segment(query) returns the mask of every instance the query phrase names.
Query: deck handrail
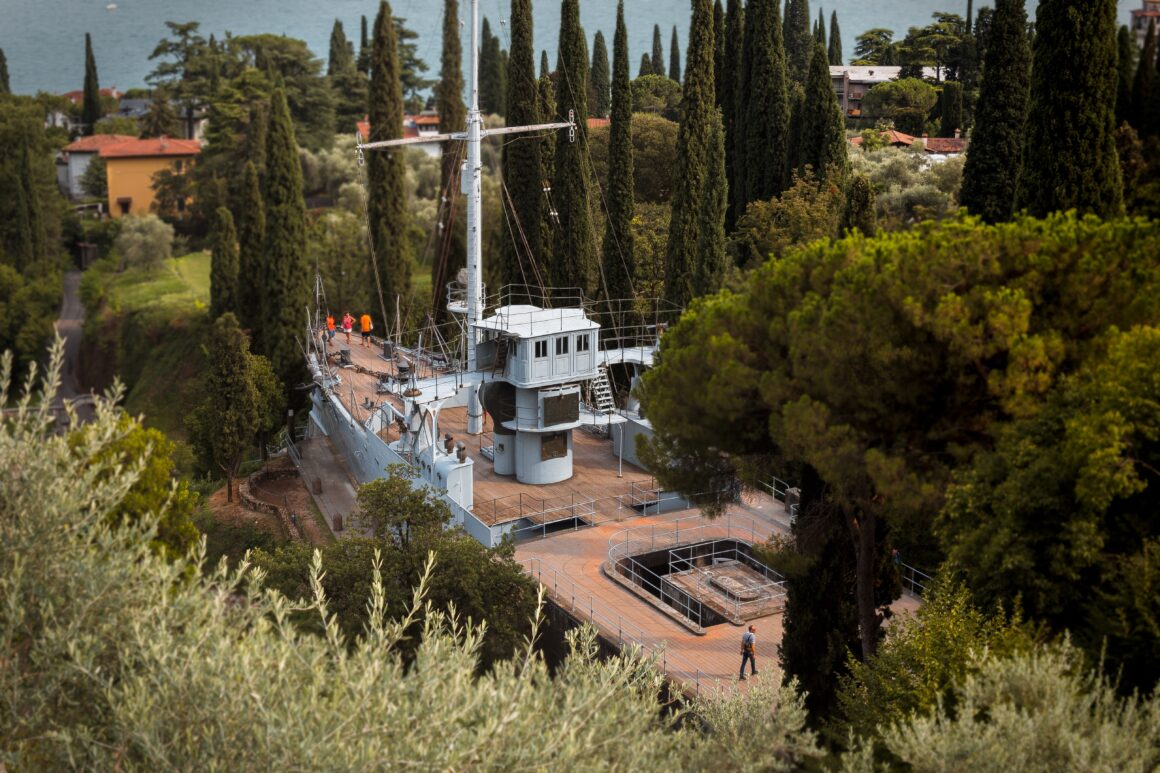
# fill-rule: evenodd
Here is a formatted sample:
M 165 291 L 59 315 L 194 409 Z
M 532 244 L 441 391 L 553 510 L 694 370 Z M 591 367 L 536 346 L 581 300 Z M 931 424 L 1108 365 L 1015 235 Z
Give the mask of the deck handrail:
M 537 557 L 529 557 L 517 561 L 547 592 L 554 601 L 562 606 L 567 602 L 570 612 L 581 613 L 587 610 L 588 620 L 611 639 L 612 631 L 616 631 L 618 647 L 627 643 L 638 645 L 644 654 L 654 655 L 662 673 L 671 678 L 681 678 L 686 684 L 691 683 L 696 694 L 700 694 L 702 671 L 684 659 L 669 652 L 665 642 L 648 636 L 641 628 L 626 623 L 623 617 L 607 608 L 590 593 L 578 588 L 569 577 L 550 564 Z M 677 667 L 670 669 L 670 663 Z

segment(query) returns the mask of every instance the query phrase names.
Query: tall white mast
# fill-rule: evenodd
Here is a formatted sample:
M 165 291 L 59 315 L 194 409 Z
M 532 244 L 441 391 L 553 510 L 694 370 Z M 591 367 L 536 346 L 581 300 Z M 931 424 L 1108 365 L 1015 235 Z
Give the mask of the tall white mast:
M 467 369 L 470 373 L 477 368 L 476 349 L 476 326 L 481 318 L 483 310 L 482 273 L 482 210 L 481 155 L 482 118 L 479 108 L 479 27 L 478 0 L 471 0 L 470 67 L 470 103 L 467 121 L 466 165 L 462 171 L 463 191 L 468 196 L 466 225 L 467 317 L 466 323 L 467 345 Z

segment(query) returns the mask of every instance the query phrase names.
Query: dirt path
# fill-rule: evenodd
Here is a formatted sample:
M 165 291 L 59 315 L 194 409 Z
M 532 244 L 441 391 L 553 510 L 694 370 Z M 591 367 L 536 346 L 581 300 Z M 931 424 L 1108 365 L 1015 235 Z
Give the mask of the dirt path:
M 79 296 L 79 288 L 82 272 L 75 270 L 65 273 L 63 284 L 63 294 L 60 315 L 56 324 L 56 331 L 65 341 L 64 358 L 61 376 L 61 384 L 56 401 L 61 404 L 65 401 L 73 402 L 82 420 L 87 421 L 93 417 L 92 405 L 88 402 L 89 394 L 81 390 L 78 379 L 79 357 L 83 336 L 84 308 Z

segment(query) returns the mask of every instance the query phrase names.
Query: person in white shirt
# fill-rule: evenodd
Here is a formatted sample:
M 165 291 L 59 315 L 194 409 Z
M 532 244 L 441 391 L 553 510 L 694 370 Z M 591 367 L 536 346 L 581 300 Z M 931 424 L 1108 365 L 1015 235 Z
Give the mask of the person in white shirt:
M 751 668 L 751 675 L 757 675 L 757 671 L 755 661 L 756 634 L 756 629 L 755 625 L 750 625 L 747 632 L 743 634 L 742 641 L 742 658 L 739 679 L 744 681 L 746 678 L 744 671 L 747 660 Z

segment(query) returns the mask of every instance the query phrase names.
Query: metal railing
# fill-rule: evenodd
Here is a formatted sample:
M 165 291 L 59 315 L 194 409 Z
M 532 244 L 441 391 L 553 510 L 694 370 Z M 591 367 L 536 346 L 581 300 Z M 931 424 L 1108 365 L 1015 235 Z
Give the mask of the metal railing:
M 721 604 L 728 618 L 735 623 L 783 608 L 786 595 L 785 578 L 752 556 L 738 549 L 736 540 L 715 540 L 707 544 L 708 553 L 698 549 L 707 543 L 668 550 L 670 574 L 685 572 L 698 576 L 698 584 L 713 586 L 716 600 Z M 739 589 L 747 594 L 753 594 L 753 598 L 744 598 L 718 581 L 717 570 L 722 562 L 740 564 L 763 576 L 767 582 L 756 585 L 747 585 Z M 733 543 L 722 549 L 720 542 Z
M 689 544 L 717 539 L 741 539 L 753 544 L 766 538 L 773 529 L 767 524 L 760 524 L 756 519 L 750 518 L 739 519 L 735 516 L 727 516 L 706 524 L 701 514 L 676 519 L 666 523 L 626 529 L 617 532 L 609 538 L 609 559 L 614 562 L 619 558 Z M 698 526 L 681 526 L 690 521 L 698 522 Z
M 644 656 L 655 656 L 657 665 L 665 675 L 671 679 L 680 681 L 692 688 L 695 694 L 700 694 L 701 682 L 705 675 L 700 668 L 669 652 L 665 642 L 648 635 L 638 626 L 631 623 L 609 608 L 554 567 L 538 558 L 525 558 L 518 562 L 546 591 L 548 596 L 560 607 L 578 619 L 585 618 L 609 641 L 622 648 L 626 645 L 637 645 Z
M 898 562 L 894 563 L 899 572 L 903 587 L 914 595 L 923 598 L 933 582 L 933 578 L 929 575 L 914 567 L 904 563 Z

